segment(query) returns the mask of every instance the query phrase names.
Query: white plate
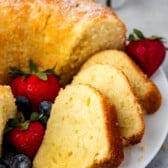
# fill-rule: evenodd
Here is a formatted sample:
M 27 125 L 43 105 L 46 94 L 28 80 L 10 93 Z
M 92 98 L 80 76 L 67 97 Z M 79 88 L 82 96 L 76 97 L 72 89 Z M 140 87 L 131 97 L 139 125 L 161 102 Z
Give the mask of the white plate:
M 162 104 L 158 111 L 154 114 L 145 116 L 145 133 L 142 142 L 137 145 L 129 147 L 126 148 L 124 152 L 125 152 L 125 158 L 120 168 L 145 168 L 149 163 L 155 156 L 159 150 L 163 143 L 166 137 L 168 130 L 168 83 L 162 68 L 161 68 L 151 77 L 154 82 L 158 87 L 161 93 L 162 97 Z

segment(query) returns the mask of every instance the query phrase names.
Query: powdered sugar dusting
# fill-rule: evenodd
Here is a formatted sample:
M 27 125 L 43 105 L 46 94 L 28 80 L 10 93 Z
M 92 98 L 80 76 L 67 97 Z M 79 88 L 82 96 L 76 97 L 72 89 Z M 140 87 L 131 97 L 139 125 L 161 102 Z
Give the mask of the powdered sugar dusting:
M 100 4 L 97 3 L 92 0 L 62 0 L 61 3 L 62 11 L 66 14 L 68 14 L 71 18 L 71 20 L 77 20 L 81 19 L 81 16 L 83 16 L 83 20 L 85 18 L 95 18 L 100 16 L 111 15 L 111 11 L 112 12 L 109 8 L 105 7 Z

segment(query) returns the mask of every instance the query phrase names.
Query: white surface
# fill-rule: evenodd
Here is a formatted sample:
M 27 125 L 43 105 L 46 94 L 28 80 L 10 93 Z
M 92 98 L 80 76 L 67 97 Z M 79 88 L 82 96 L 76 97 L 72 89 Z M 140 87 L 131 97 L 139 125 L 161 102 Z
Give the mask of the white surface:
M 152 79 L 156 84 L 159 88 L 161 92 L 163 100 L 162 99 L 162 104 L 159 110 L 154 114 L 145 116 L 145 124 L 146 128 L 145 129 L 145 133 L 142 142 L 137 145 L 125 148 L 125 158 L 121 168 L 143 168 L 148 165 L 148 164 L 158 152 L 161 146 L 164 141 L 168 131 L 168 102 L 167 104 L 168 96 L 168 92 L 165 92 L 165 90 L 168 90 L 168 85 L 167 80 L 164 73 L 162 69 L 159 69 L 152 78 Z M 143 150 L 141 149 L 144 148 Z
M 168 84 L 166 80 L 168 76 L 168 52 L 167 55 L 162 66 L 161 70 L 156 73 L 152 78 L 156 82 L 160 89 L 163 97 L 163 102 L 162 106 L 159 111 L 155 115 L 147 116 L 146 119 L 146 129 L 145 136 L 141 144 L 137 145 L 134 150 L 132 147 L 131 151 L 127 151 L 126 155 L 126 159 L 123 164 L 122 168 L 145 168 L 148 164 L 148 168 L 168 168 L 168 164 L 167 159 L 168 155 L 168 151 L 164 151 L 161 147 L 163 142 L 165 143 L 168 141 L 168 135 L 165 142 L 163 141 L 166 137 L 168 128 L 168 98 Z M 126 3 L 122 7 L 117 9 L 116 12 L 120 18 L 124 21 L 127 27 L 128 34 L 132 32 L 133 28 L 137 28 L 141 30 L 144 34 L 148 36 L 153 35 L 158 35 L 164 37 L 165 41 L 165 45 L 168 49 L 168 19 L 166 19 L 168 15 L 168 0 L 126 0 Z M 146 147 L 145 151 L 140 150 L 140 147 L 144 145 Z M 165 74 L 166 75 L 162 74 L 164 69 Z M 158 155 L 157 152 L 161 149 Z M 152 163 L 149 162 L 153 159 Z M 128 154 L 131 157 L 127 157 Z
M 166 146 L 168 146 L 168 135 L 165 141 L 164 140 L 166 136 L 168 128 L 168 84 L 166 80 L 168 77 L 168 53 L 163 63 L 161 69 L 151 78 L 156 82 L 160 89 L 163 97 L 163 102 L 162 106 L 159 110 L 155 115 L 147 116 L 146 119 L 146 130 L 144 138 L 142 143 L 128 149 L 127 150 L 125 156 L 125 160 L 121 168 L 143 168 L 147 165 L 147 168 L 168 168 L 168 150 L 164 150 L 161 148 L 163 141 Z M 123 20 L 127 27 L 128 34 L 132 32 L 133 28 L 137 28 L 141 30 L 146 36 L 154 35 L 158 35 L 164 37 L 165 45 L 168 49 L 168 18 L 167 20 L 168 12 L 168 0 L 125 0 L 125 3 L 120 8 L 114 9 L 119 17 Z M 105 5 L 106 0 L 96 0 Z M 145 149 L 143 152 L 140 148 L 145 145 Z M 157 154 L 159 150 L 161 151 Z M 164 69 L 165 75 L 163 72 Z M 153 159 L 151 163 L 151 159 Z

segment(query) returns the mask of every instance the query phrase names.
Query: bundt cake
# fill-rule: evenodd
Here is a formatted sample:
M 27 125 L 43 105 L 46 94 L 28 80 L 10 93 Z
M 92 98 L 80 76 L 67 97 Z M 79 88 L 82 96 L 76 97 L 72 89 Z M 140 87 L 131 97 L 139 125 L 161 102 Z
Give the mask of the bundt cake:
M 126 29 L 124 24 L 111 9 L 93 1 L 87 0 L 16 0 L 0 0 L 0 64 L 1 62 L 0 71 L 0 84 L 9 83 L 8 72 L 11 66 L 19 67 L 25 69 L 28 67 L 28 63 L 30 59 L 36 63 L 40 69 L 54 68 L 56 72 L 60 77 L 60 83 L 63 85 L 67 84 L 78 70 L 81 64 L 89 57 L 96 52 L 110 48 L 123 49 L 125 44 Z

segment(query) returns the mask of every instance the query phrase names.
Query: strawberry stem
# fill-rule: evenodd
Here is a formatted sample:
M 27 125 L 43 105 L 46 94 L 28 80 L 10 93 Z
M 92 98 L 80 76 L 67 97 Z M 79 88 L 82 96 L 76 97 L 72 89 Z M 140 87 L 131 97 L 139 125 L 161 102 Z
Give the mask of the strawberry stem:
M 39 113 L 35 112 L 33 112 L 30 117 L 30 121 L 38 121 L 41 117 L 41 115 Z
M 28 121 L 25 121 L 21 123 L 20 124 L 22 130 L 27 130 L 29 126 L 30 122 L 31 121 L 26 120 Z
M 129 41 L 134 41 L 142 39 L 146 38 L 145 37 L 141 31 L 137 29 L 133 29 L 133 33 L 129 35 L 128 40 Z
M 20 124 L 19 120 L 15 118 L 14 119 L 10 119 L 8 120 L 4 130 L 4 134 L 10 131 L 15 127 L 19 126 Z
M 28 73 L 27 73 L 23 71 L 18 68 L 14 67 L 10 67 L 9 76 L 9 77 L 13 78 L 17 78 L 15 77 L 20 76 L 27 77 Z
M 38 68 L 37 67 L 31 59 L 29 62 L 29 65 L 30 73 L 35 73 L 35 75 L 38 71 Z
M 129 34 L 128 41 L 135 41 L 144 39 L 155 40 L 162 40 L 163 38 L 159 36 L 153 35 L 149 37 L 145 37 L 143 33 L 139 30 L 137 29 L 133 29 L 133 33 Z
M 55 77 L 59 79 L 59 76 L 55 73 L 54 68 L 55 70 L 55 65 L 52 69 L 48 69 L 43 71 L 39 71 L 38 68 L 35 63 L 31 60 L 29 62 L 29 71 L 27 72 L 25 72 L 20 69 L 16 67 L 10 67 L 9 74 L 9 75 L 11 78 L 15 78 L 19 76 L 22 76 L 26 78 L 28 76 L 32 74 L 34 74 L 39 77 L 39 78 L 43 80 L 47 80 L 47 74 L 51 74 L 55 76 Z

